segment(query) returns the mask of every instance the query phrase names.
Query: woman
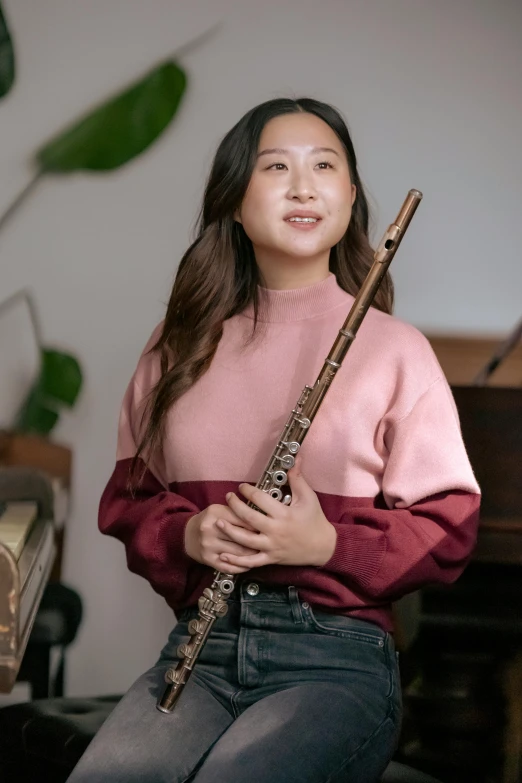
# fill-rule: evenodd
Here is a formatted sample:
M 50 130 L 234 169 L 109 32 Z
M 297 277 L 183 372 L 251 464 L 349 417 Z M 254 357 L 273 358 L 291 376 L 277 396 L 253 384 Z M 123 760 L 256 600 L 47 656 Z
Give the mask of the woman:
M 368 207 L 348 130 L 336 110 L 318 101 L 276 99 L 248 111 L 220 143 L 207 184 L 197 238 L 180 263 L 165 318 L 147 343 L 125 397 L 120 420 L 117 465 L 100 501 L 100 530 L 124 542 L 130 570 L 143 576 L 167 601 L 179 619 L 158 660 L 130 689 L 86 751 L 69 781 L 182 782 L 328 783 L 377 781 L 395 750 L 400 725 L 401 703 L 390 603 L 430 581 L 451 582 L 461 573 L 474 546 L 480 494 L 465 452 L 452 395 L 428 343 L 417 330 L 391 316 L 393 289 L 386 277 L 290 471 L 291 505 L 285 506 L 254 487 L 305 384 L 314 382 L 374 257 L 368 241 Z M 156 711 L 166 671 L 176 660 L 176 648 L 188 638 L 187 622 L 197 614 L 197 601 L 215 569 L 239 575 L 227 616 L 218 620 L 172 715 Z M 251 499 L 264 514 L 246 506 Z

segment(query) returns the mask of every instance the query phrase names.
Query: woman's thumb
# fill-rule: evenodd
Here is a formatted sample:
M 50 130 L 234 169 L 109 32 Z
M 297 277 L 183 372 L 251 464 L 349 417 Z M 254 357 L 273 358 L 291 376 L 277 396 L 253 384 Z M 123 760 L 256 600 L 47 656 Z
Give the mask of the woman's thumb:
M 289 470 L 288 475 L 289 483 L 291 488 L 298 490 L 307 484 L 301 471 L 302 463 L 302 456 L 297 454 L 293 468 Z

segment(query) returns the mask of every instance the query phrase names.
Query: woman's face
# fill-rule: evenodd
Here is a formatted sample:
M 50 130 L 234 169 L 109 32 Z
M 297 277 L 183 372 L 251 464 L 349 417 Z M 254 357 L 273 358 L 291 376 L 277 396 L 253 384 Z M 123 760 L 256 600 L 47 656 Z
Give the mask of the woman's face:
M 258 263 L 263 267 L 271 256 L 304 259 L 328 258 L 330 249 L 342 238 L 347 229 L 356 192 L 351 180 L 345 151 L 336 134 L 324 121 L 314 115 L 306 113 L 285 114 L 269 121 L 262 132 L 257 159 L 247 191 L 236 217 L 252 242 Z

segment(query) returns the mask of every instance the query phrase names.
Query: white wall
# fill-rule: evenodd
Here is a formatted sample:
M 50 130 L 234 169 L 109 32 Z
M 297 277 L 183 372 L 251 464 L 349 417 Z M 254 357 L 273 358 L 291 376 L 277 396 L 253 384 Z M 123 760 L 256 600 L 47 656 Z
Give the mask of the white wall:
M 127 573 L 123 545 L 96 532 L 97 501 L 113 467 L 117 417 L 120 401 L 140 350 L 163 310 L 179 257 L 187 245 L 209 163 L 219 138 L 250 106 L 274 96 L 307 94 L 334 103 L 344 112 L 351 127 L 363 177 L 377 207 L 377 236 L 392 219 L 410 186 L 424 190 L 425 198 L 392 267 L 397 285 L 397 314 L 424 329 L 505 334 L 522 312 L 522 265 L 520 235 L 522 192 L 522 46 L 522 7 L 517 0 L 306 0 L 140 0 L 44 0 L 6 0 L 5 7 L 17 44 L 18 80 L 14 92 L 0 104 L 0 211 L 29 178 L 29 153 L 65 124 L 220 19 L 223 23 L 210 40 L 182 60 L 191 78 L 188 92 L 174 125 L 153 149 L 121 171 L 107 176 L 80 176 L 44 181 L 0 237 L 0 299 L 29 283 L 36 296 L 45 339 L 74 351 L 82 361 L 87 382 L 75 413 L 64 416 L 56 435 L 75 449 L 74 508 L 68 526 L 65 578 L 82 593 L 86 614 L 79 639 L 69 655 L 69 693 L 120 692 L 154 660 L 173 618 L 145 581 Z

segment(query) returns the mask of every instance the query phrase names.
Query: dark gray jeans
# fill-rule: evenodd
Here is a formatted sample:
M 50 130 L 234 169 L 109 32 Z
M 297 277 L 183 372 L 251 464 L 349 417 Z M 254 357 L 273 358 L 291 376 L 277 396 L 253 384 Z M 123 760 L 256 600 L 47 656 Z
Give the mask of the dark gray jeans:
M 371 623 L 317 611 L 301 601 L 295 588 L 273 588 L 244 580 L 230 600 L 227 617 L 218 619 L 173 713 L 168 715 L 156 711 L 156 701 L 163 690 L 165 669 L 176 659 L 176 647 L 188 639 L 187 622 L 198 613 L 195 608 L 183 611 L 156 664 L 136 681 L 101 728 L 69 778 L 69 783 L 310 783 L 377 783 L 396 747 L 401 719 L 401 696 L 393 638 Z

